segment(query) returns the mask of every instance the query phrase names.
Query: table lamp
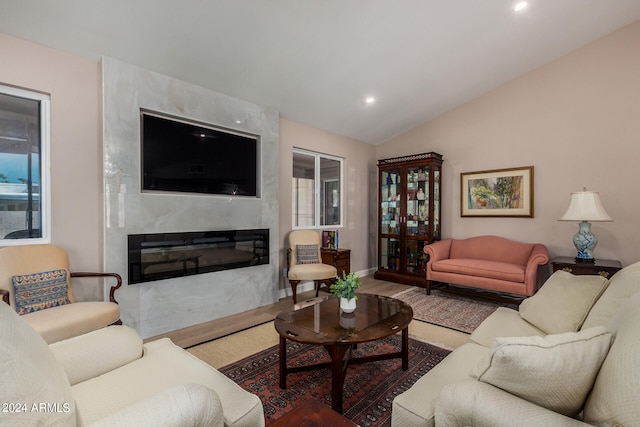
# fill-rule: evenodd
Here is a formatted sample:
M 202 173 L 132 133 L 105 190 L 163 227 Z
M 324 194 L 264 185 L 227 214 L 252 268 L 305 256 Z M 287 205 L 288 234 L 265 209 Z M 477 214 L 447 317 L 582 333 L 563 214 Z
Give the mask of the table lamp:
M 558 220 L 563 221 L 580 221 L 578 232 L 573 236 L 573 241 L 578 253 L 575 259 L 578 262 L 595 262 L 593 255 L 593 251 L 597 243 L 597 237 L 590 231 L 591 225 L 589 221 L 614 221 L 606 212 L 601 203 L 598 192 L 587 191 L 585 187 L 582 192 L 575 192 L 571 193 L 571 198 L 569 207 L 563 216 Z

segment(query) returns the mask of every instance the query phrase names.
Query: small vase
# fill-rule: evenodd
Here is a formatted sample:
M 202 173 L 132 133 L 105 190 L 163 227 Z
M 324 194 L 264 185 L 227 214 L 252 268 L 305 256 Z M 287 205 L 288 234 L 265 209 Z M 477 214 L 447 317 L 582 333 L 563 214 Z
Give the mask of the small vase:
M 340 297 L 340 308 L 343 313 L 351 313 L 355 310 L 356 306 L 356 299 L 354 298 L 348 299 Z

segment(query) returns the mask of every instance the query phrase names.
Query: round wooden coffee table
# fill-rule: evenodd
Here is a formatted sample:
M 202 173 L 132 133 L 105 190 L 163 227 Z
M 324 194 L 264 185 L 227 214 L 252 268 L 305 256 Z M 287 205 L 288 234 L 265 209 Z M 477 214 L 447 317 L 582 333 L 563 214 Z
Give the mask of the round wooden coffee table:
M 330 367 L 332 375 L 332 408 L 342 414 L 342 397 L 345 371 L 348 365 L 395 358 L 402 358 L 402 370 L 408 370 L 408 326 L 413 316 L 413 309 L 407 304 L 394 298 L 368 294 L 358 294 L 357 307 L 353 314 L 340 313 L 339 298 L 333 296 L 321 299 L 307 306 L 280 313 L 275 320 L 275 327 L 280 336 L 279 344 L 280 388 L 286 389 L 286 374 Z M 325 346 L 330 356 L 331 362 L 303 366 L 287 367 L 286 339 L 298 342 Z M 401 351 L 397 352 L 359 357 L 351 357 L 351 350 L 356 344 L 385 338 L 398 332 L 402 333 Z

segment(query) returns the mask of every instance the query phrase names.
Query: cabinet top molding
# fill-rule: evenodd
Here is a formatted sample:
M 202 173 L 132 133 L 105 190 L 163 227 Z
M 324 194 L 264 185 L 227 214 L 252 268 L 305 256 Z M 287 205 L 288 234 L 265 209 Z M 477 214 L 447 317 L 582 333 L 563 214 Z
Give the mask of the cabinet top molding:
M 378 166 L 393 164 L 403 162 L 414 161 L 427 160 L 431 160 L 438 161 L 442 162 L 442 155 L 434 152 L 429 152 L 427 153 L 417 154 L 378 160 Z

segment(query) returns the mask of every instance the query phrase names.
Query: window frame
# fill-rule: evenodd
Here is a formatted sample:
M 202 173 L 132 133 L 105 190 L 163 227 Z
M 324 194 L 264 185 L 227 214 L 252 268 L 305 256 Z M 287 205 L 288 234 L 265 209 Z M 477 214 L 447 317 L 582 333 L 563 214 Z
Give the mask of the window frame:
M 51 208 L 50 185 L 50 111 L 51 98 L 49 94 L 2 84 L 0 82 L 0 93 L 21 98 L 37 101 L 39 102 L 39 110 L 40 120 L 39 127 L 40 145 L 39 149 L 40 163 L 40 200 L 41 222 L 40 227 L 41 233 L 41 237 L 31 238 L 7 239 L 0 239 L 0 246 L 14 246 L 51 243 Z
M 337 156 L 317 152 L 305 149 L 294 147 L 292 151 L 292 160 L 295 153 L 314 157 L 314 219 L 314 226 L 296 226 L 293 216 L 291 219 L 293 230 L 302 229 L 312 229 L 343 228 L 344 220 L 344 158 Z M 339 167 L 340 195 L 339 199 L 340 209 L 339 224 L 331 225 L 320 225 L 322 200 L 321 199 L 323 182 L 320 175 L 321 171 L 320 165 L 321 159 L 326 159 L 339 162 Z M 295 201 L 292 196 L 292 208 Z M 292 179 L 294 178 L 292 169 Z M 292 185 L 292 195 L 294 189 Z

